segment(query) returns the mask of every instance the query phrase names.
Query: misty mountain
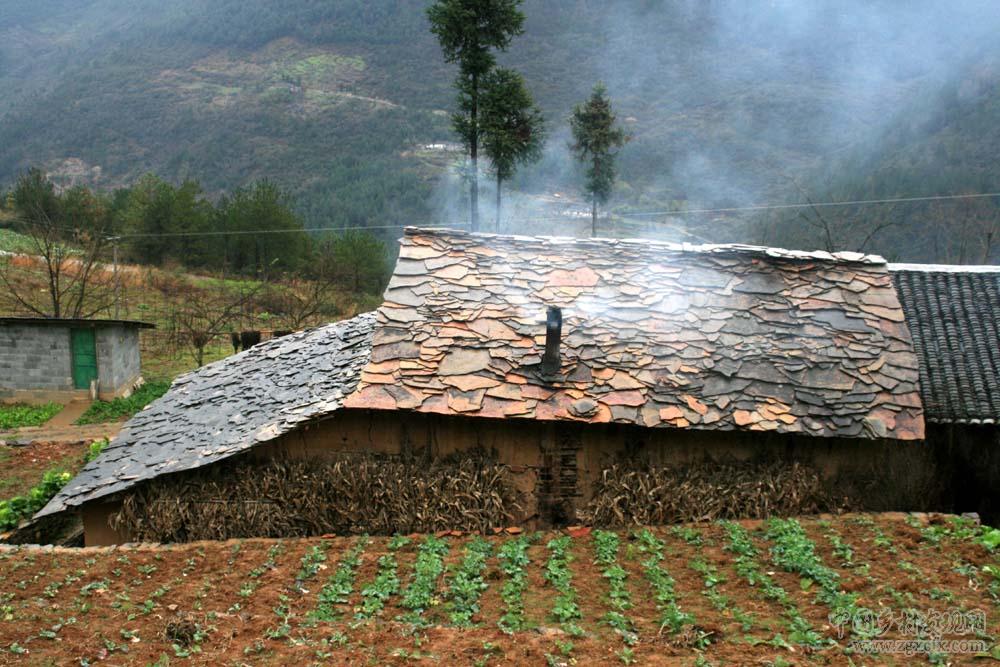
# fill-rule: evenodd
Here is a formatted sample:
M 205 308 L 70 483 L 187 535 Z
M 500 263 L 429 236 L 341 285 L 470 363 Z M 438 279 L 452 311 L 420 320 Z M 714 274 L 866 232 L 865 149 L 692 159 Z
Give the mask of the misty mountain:
M 567 115 L 599 79 L 605 82 L 633 139 L 622 154 L 621 179 L 613 206 L 616 212 L 740 206 L 765 202 L 873 198 L 1000 190 L 998 107 L 1000 103 L 1000 16 L 992 2 L 853 0 L 824 2 L 708 0 L 664 1 L 526 0 L 527 30 L 499 60 L 521 70 L 549 120 L 551 139 L 543 160 L 511 183 L 529 202 L 518 215 L 536 215 L 529 203 L 559 193 L 571 200 L 577 180 L 567 149 Z M 265 177 L 295 192 L 308 223 L 319 226 L 454 223 L 463 218 L 460 181 L 450 169 L 459 156 L 449 148 L 453 69 L 445 64 L 423 16 L 426 2 L 378 0 L 212 0 L 35 0 L 0 0 L 0 185 L 35 163 L 64 180 L 112 188 L 151 170 L 172 181 L 194 176 L 213 194 Z M 701 239 L 857 248 L 872 228 L 883 225 L 865 248 L 908 260 L 955 258 L 944 219 L 969 213 L 960 207 L 918 204 L 831 211 L 822 222 L 797 214 L 692 216 L 684 228 Z

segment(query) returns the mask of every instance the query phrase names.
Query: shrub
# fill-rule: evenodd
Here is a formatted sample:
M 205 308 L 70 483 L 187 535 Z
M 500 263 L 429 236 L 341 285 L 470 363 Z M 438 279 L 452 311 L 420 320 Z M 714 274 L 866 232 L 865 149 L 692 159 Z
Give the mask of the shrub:
M 27 494 L 0 501 L 0 530 L 11 530 L 18 527 L 22 521 L 26 520 L 45 506 L 73 477 L 71 473 L 60 470 L 49 470 L 44 475 L 40 483 L 29 490 Z M 88 463 L 96 458 L 108 444 L 107 438 L 92 443 L 84 457 L 84 463 Z
M 106 438 L 95 441 L 90 444 L 87 452 L 84 457 L 84 464 L 89 463 L 96 459 L 108 445 L 110 441 Z

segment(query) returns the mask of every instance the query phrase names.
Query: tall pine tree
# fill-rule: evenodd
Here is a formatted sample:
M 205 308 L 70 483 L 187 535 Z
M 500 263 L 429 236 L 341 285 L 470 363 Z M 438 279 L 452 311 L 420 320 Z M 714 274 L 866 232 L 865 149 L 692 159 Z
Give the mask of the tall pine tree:
M 458 111 L 453 117 L 453 125 L 469 153 L 471 165 L 470 205 L 471 209 L 470 226 L 472 231 L 478 231 L 478 155 L 481 135 L 480 120 L 481 88 L 483 80 L 495 65 L 494 50 L 506 50 L 513 37 L 523 33 L 524 14 L 519 10 L 523 0 L 437 0 L 427 10 L 432 33 L 437 36 L 447 62 L 459 64 L 459 74 L 455 85 L 459 92 Z
M 513 70 L 498 68 L 487 74 L 482 91 L 481 126 L 483 152 L 490 159 L 496 179 L 496 231 L 500 232 L 502 184 L 513 176 L 519 165 L 536 161 L 540 158 L 545 139 L 545 128 L 543 114 L 534 104 L 521 75 Z
M 598 205 L 606 204 L 612 192 L 616 174 L 616 154 L 630 138 L 619 126 L 605 87 L 599 82 L 587 101 L 575 107 L 571 120 L 573 143 L 570 148 L 585 167 L 584 193 L 590 198 L 592 206 L 592 236 L 596 236 L 597 212 Z

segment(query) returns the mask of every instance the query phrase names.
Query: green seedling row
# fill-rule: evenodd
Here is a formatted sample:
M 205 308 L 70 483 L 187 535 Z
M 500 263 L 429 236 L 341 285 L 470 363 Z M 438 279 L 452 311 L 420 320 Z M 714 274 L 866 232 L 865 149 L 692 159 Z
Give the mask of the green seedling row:
M 472 625 L 472 619 L 479 610 L 479 599 L 488 586 L 483 577 L 487 562 L 492 553 L 492 544 L 481 537 L 475 537 L 466 547 L 463 559 L 450 579 L 448 592 L 449 606 L 449 619 L 452 624 L 459 627 L 468 627 Z
M 305 592 L 304 584 L 315 577 L 322 567 L 323 569 L 326 558 L 326 552 L 329 548 L 329 543 L 324 541 L 308 549 L 301 559 L 300 566 L 295 578 L 295 588 L 301 592 Z
M 499 627 L 506 633 L 511 633 L 523 630 L 525 623 L 525 613 L 523 597 L 524 592 L 527 587 L 527 576 L 526 569 L 530 563 L 528 552 L 531 542 L 528 536 L 523 536 L 507 542 L 498 550 L 498 557 L 500 564 L 500 568 L 506 578 L 500 594 L 506 608 L 498 623 Z
M 659 620 L 661 631 L 665 630 L 674 636 L 686 627 L 695 625 L 694 616 L 682 610 L 677 602 L 675 590 L 675 581 L 666 569 L 661 566 L 665 544 L 648 529 L 636 533 L 640 552 L 648 556 L 642 563 L 644 574 L 654 591 L 656 606 L 660 615 Z
M 429 535 L 421 543 L 418 548 L 418 555 L 413 567 L 413 573 L 411 582 L 403 592 L 400 605 L 411 612 L 407 615 L 407 620 L 416 621 L 425 610 L 439 602 L 435 595 L 437 581 L 444 569 L 443 561 L 448 552 L 448 543 L 444 540 L 433 535 Z
M 572 578 L 572 572 L 569 566 L 573 558 L 570 552 L 572 540 L 569 536 L 563 535 L 550 540 L 547 544 L 549 552 L 549 558 L 545 566 L 544 579 L 555 589 L 556 593 L 551 612 L 552 617 L 561 624 L 565 631 L 573 635 L 578 635 L 583 633 L 576 623 L 582 616 L 577 600 L 577 595 Z
M 853 626 L 852 619 L 860 618 L 862 614 L 873 614 L 857 604 L 859 595 L 855 593 L 848 593 L 842 590 L 839 574 L 824 564 L 816 552 L 816 546 L 808 536 L 799 522 L 794 519 L 781 519 L 773 518 L 767 522 L 767 536 L 772 542 L 771 553 L 773 562 L 780 568 L 804 578 L 804 586 L 808 587 L 811 583 L 818 586 L 816 597 L 817 601 L 828 606 L 832 613 L 832 618 L 838 619 L 840 623 Z
M 594 532 L 595 563 L 601 568 L 603 578 L 607 581 L 609 589 L 608 602 L 612 609 L 604 615 L 603 620 L 617 632 L 628 646 L 634 645 L 639 640 L 634 625 L 624 612 L 632 608 L 631 597 L 627 587 L 627 572 L 618 562 L 620 539 L 617 533 L 608 531 L 598 530 Z
M 342 556 L 334 573 L 319 592 L 317 606 L 310 616 L 313 620 L 328 622 L 335 621 L 339 617 L 338 606 L 347 604 L 353 591 L 357 568 L 360 564 L 362 555 L 369 541 L 368 536 L 362 536 L 353 547 Z
M 736 522 L 722 522 L 723 529 L 727 532 L 728 542 L 724 548 L 735 555 L 734 566 L 737 572 L 750 586 L 759 587 L 764 597 L 777 603 L 782 606 L 788 631 L 788 640 L 793 643 L 812 648 L 823 648 L 829 644 L 828 640 L 818 633 L 804 617 L 785 589 L 778 584 L 764 569 L 760 562 L 760 552 L 754 545 L 750 533 Z M 789 644 L 781 635 L 777 635 L 770 641 L 779 647 Z
M 361 593 L 363 600 L 361 607 L 357 614 L 359 619 L 365 619 L 373 617 L 381 612 L 389 598 L 399 592 L 400 584 L 397 571 L 398 567 L 396 553 L 410 542 L 406 537 L 394 537 L 388 545 L 388 552 L 380 557 L 377 562 L 377 572 L 374 581 L 362 589 Z
M 260 578 L 267 572 L 273 570 L 276 566 L 277 558 L 284 552 L 285 548 L 284 544 L 280 542 L 271 546 L 268 551 L 264 563 L 252 569 L 248 574 L 249 580 L 243 583 L 239 592 L 239 595 L 244 598 L 248 598 L 252 596 L 260 585 Z
M 741 626 L 745 633 L 752 628 L 754 620 L 752 616 L 737 605 L 721 592 L 720 585 L 726 582 L 726 578 L 718 572 L 718 568 L 700 557 L 690 561 L 688 565 L 691 569 L 701 575 L 704 589 L 702 593 L 710 602 L 715 609 L 721 612 L 730 614 Z

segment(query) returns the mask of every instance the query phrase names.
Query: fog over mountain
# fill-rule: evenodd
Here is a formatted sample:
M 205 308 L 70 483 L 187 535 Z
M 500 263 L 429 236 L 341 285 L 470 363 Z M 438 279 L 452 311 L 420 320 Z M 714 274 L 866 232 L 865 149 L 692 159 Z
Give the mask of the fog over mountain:
M 1000 11 L 993 2 L 854 0 L 818 2 L 527 0 L 527 30 L 499 60 L 522 71 L 550 123 L 550 141 L 542 161 L 515 177 L 506 229 L 577 233 L 578 175 L 567 150 L 569 113 L 599 79 L 605 82 L 632 140 L 622 153 L 620 175 L 607 234 L 663 233 L 672 238 L 765 242 L 804 247 L 860 248 L 907 260 L 980 261 L 996 259 L 982 241 L 997 218 L 998 199 L 775 212 L 632 216 L 636 212 L 738 207 L 761 203 L 871 199 L 1000 190 L 998 114 L 1000 110 Z M 267 176 L 295 192 L 309 224 L 320 226 L 458 223 L 464 219 L 464 190 L 446 112 L 452 108 L 454 69 L 444 64 L 424 17 L 425 2 L 291 0 L 278 5 L 260 0 L 182 0 L 172 3 L 114 0 L 0 0 L 0 183 L 9 183 L 22 168 L 38 163 L 67 182 L 82 181 L 111 189 L 152 170 L 169 179 L 196 177 L 213 193 Z M 485 196 L 483 219 L 492 220 L 491 197 Z

